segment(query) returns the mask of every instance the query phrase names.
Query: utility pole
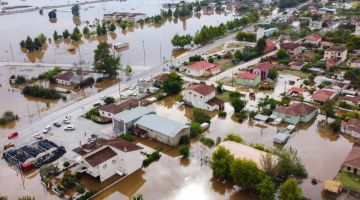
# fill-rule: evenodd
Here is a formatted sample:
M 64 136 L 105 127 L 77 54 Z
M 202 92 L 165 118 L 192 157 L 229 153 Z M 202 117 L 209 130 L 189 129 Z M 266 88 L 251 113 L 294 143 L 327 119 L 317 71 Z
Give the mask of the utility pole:
M 160 43 L 160 65 L 162 65 L 162 55 L 161 42 Z
M 30 123 L 32 126 L 32 122 L 29 110 L 29 107 L 27 103 L 28 118 L 29 117 Z
M 145 67 L 146 65 L 146 60 L 145 53 L 144 40 L 142 41 L 143 47 L 143 57 L 144 61 L 143 59 L 144 65 Z
M 82 91 L 84 98 L 86 97 L 85 91 L 81 84 L 82 84 L 83 80 L 82 65 L 82 61 L 81 56 L 80 45 L 78 49 L 79 53 L 79 57 L 80 61 L 79 60 L 80 69 L 79 67 L 80 78 L 80 82 L 79 84 L 80 88 Z
M 36 101 L 38 112 L 39 118 L 41 119 L 40 111 L 38 101 Z

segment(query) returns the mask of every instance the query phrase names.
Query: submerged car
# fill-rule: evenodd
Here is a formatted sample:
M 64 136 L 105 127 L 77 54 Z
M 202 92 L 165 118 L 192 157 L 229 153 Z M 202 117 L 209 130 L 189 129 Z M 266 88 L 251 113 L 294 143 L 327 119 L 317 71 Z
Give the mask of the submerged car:
M 68 125 L 64 127 L 65 132 L 66 131 L 70 131 L 75 130 L 75 129 L 74 125 Z
M 47 133 L 51 131 L 52 130 L 51 126 L 48 126 L 43 129 L 43 133 Z

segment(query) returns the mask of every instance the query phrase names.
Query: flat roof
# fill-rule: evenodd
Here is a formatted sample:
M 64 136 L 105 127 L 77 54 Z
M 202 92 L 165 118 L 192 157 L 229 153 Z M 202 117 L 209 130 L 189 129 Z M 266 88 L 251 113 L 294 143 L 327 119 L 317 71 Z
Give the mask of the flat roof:
M 269 117 L 264 115 L 258 114 L 254 117 L 256 120 L 263 121 L 265 121 L 269 119 Z
M 221 146 L 227 149 L 233 154 L 235 158 L 245 159 L 250 160 L 256 163 L 258 167 L 258 168 L 263 170 L 263 167 L 261 163 L 264 156 L 265 157 L 267 153 L 267 152 L 262 151 L 251 147 L 246 145 L 231 141 L 225 141 L 219 144 L 219 146 Z M 273 163 L 277 163 L 278 159 L 278 157 L 274 155 L 270 155 L 272 156 Z
M 160 133 L 171 137 L 175 137 L 180 131 L 186 128 L 190 127 L 186 125 L 169 119 L 164 117 L 158 116 L 154 114 L 149 114 L 142 117 L 137 121 L 136 120 L 135 125 L 139 125 Z
M 113 118 L 120 121 L 124 121 L 126 123 L 133 121 L 143 116 L 154 112 L 154 111 L 146 107 L 144 107 L 140 106 L 130 110 L 126 110 L 119 113 L 113 116 Z
M 277 142 L 283 143 L 288 139 L 290 135 L 286 133 L 280 132 L 278 132 L 274 137 L 274 141 Z

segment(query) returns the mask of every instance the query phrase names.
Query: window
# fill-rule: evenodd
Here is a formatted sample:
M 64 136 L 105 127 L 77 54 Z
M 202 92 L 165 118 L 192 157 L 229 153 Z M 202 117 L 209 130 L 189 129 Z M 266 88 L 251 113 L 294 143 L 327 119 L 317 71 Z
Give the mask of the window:
M 115 158 L 113 161 L 112 159 L 112 163 L 115 164 L 116 162 Z
M 351 167 L 348 166 L 347 169 L 349 171 L 351 171 Z
M 107 165 L 106 162 L 103 166 L 103 169 L 106 169 Z
M 202 98 L 202 96 L 199 97 Z

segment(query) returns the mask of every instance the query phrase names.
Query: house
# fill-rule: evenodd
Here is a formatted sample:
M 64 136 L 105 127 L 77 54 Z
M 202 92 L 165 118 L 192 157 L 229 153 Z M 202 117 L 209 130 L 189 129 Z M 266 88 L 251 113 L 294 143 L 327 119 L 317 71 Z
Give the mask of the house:
M 325 61 L 325 67 L 328 68 L 334 67 L 338 65 L 339 63 L 340 65 L 339 61 L 338 61 L 335 59 L 328 59 L 326 60 Z
M 346 158 L 344 162 L 342 167 L 342 171 L 344 171 L 352 173 L 356 175 L 360 175 L 360 144 L 356 143 L 355 143 L 352 148 L 352 149 Z
M 302 88 L 298 87 L 293 87 L 290 89 L 290 93 L 293 94 L 301 94 L 305 92 L 306 91 Z
M 140 20 L 145 20 L 147 16 L 143 13 L 136 13 L 118 12 L 113 12 L 115 13 L 105 14 L 104 15 L 103 20 L 106 21 L 110 21 L 115 22 L 119 20 L 125 20 L 133 22 L 138 22 Z
M 155 112 L 149 108 L 143 107 L 140 106 L 130 110 L 125 110 L 121 112 L 114 115 L 113 116 L 112 120 L 113 124 L 113 131 L 116 133 L 125 133 L 129 132 L 135 122 L 139 119 L 145 115 L 150 114 L 155 114 Z
M 164 82 L 169 78 L 169 74 L 167 73 L 161 73 L 153 77 L 154 86 L 161 88 Z
M 263 63 L 259 63 L 255 68 L 250 69 L 250 72 L 257 75 L 261 77 L 261 80 L 263 80 L 267 78 L 270 70 L 274 68 L 274 67 L 271 63 L 261 62 Z
M 329 60 L 333 59 L 341 63 L 345 61 L 347 58 L 347 49 L 343 47 L 339 46 L 334 46 L 325 50 L 324 55 L 324 60 Z
M 321 35 L 317 34 L 309 34 L 311 35 L 307 35 L 304 39 L 303 42 L 304 44 L 308 44 L 316 46 L 318 46 L 321 41 L 322 38 Z
M 288 43 L 280 43 L 280 48 L 286 50 L 288 54 L 292 55 L 301 54 L 302 52 L 301 45 L 297 43 L 294 43 L 290 42 Z
M 337 94 L 335 91 L 323 89 L 322 90 L 316 91 L 312 96 L 312 100 L 318 102 L 323 103 L 327 101 L 335 98 Z
M 138 106 L 140 102 L 139 101 L 139 100 L 133 98 L 129 98 L 129 99 L 122 100 L 122 101 L 105 105 L 99 108 L 100 117 L 101 116 L 107 118 L 112 118 L 113 116 L 114 115 L 127 109 L 130 109 Z
M 358 106 L 360 106 L 360 96 L 347 95 L 343 97 L 342 100 L 343 101 L 351 105 Z
M 235 81 L 236 84 L 245 86 L 250 87 L 256 87 L 261 81 L 260 75 L 259 77 L 258 75 L 248 72 L 244 72 L 242 73 L 237 75 Z
M 275 42 L 270 39 L 267 39 L 266 42 L 266 46 L 264 50 L 263 49 L 263 54 L 265 54 L 270 52 L 276 49 L 276 47 Z
M 358 22 L 357 24 L 356 22 L 355 33 L 354 34 L 356 35 L 360 35 L 360 22 Z
M 322 28 L 323 22 L 322 20 L 310 20 L 309 25 L 309 29 L 312 31 L 316 30 L 320 30 Z
M 225 149 L 229 150 L 231 154 L 233 154 L 236 159 L 244 159 L 253 161 L 257 166 L 259 169 L 264 170 L 264 165 L 263 167 L 262 162 L 263 158 L 269 153 L 250 147 L 250 146 L 239 143 L 232 141 L 225 141 L 221 143 L 220 143 L 217 148 L 216 147 L 214 151 L 218 148 L 220 147 L 224 147 Z M 278 162 L 278 157 L 274 155 L 271 155 L 272 162 L 275 168 Z
M 290 68 L 296 70 L 300 70 L 304 67 L 305 63 L 300 61 L 299 62 L 297 61 L 293 61 L 289 63 Z
M 278 29 L 276 28 L 272 28 L 266 29 L 262 28 L 258 28 L 256 34 L 256 39 L 258 40 L 264 37 L 269 37 L 273 35 L 277 30 L 278 32 Z
M 141 152 L 144 151 L 145 146 L 141 146 L 122 139 L 112 139 L 108 140 L 101 138 L 92 142 L 82 145 L 72 150 L 80 156 L 76 160 L 86 167 L 86 173 L 96 178 L 99 177 L 100 181 L 102 182 L 113 176 L 117 174 L 121 176 L 126 176 L 134 172 L 142 167 L 142 163 L 145 158 Z
M 220 72 L 220 67 L 212 63 L 210 63 L 206 61 L 199 61 L 199 62 L 189 65 L 186 70 L 186 73 L 189 75 L 197 77 L 203 76 L 214 75 Z
M 321 41 L 320 44 L 320 46 L 324 49 L 331 47 L 335 46 L 334 45 L 334 43 L 327 41 Z
M 187 125 L 173 121 L 167 118 L 155 115 L 156 114 L 147 114 L 149 115 L 145 115 L 138 120 L 134 123 L 134 127 L 138 130 L 143 131 L 146 136 L 168 145 L 173 146 L 179 145 L 178 144 L 181 137 L 186 135 L 189 136 L 190 134 L 190 127 Z
M 356 59 L 352 61 L 351 62 L 350 67 L 356 68 L 360 68 L 360 58 Z
M 57 84 L 60 84 L 68 86 L 78 83 L 78 81 L 75 76 L 75 73 L 71 71 L 67 71 L 63 72 L 55 76 L 54 78 Z
M 341 126 L 341 132 L 349 135 L 356 138 L 360 138 L 360 120 L 358 119 L 353 118 L 346 122 L 347 121 L 342 121 Z
M 196 84 L 190 86 L 183 91 L 183 100 L 185 104 L 190 105 L 194 107 L 199 108 L 206 110 L 211 111 L 222 109 L 224 108 L 224 101 L 221 100 L 216 97 L 215 98 L 216 94 L 215 88 L 208 86 L 204 84 Z
M 304 122 L 304 123 L 308 122 L 314 118 L 318 113 L 318 109 L 310 105 L 303 103 L 297 102 L 287 106 L 279 106 L 273 111 L 272 115 L 283 118 L 283 122 L 284 121 L 288 123 L 296 125 L 300 122 Z

